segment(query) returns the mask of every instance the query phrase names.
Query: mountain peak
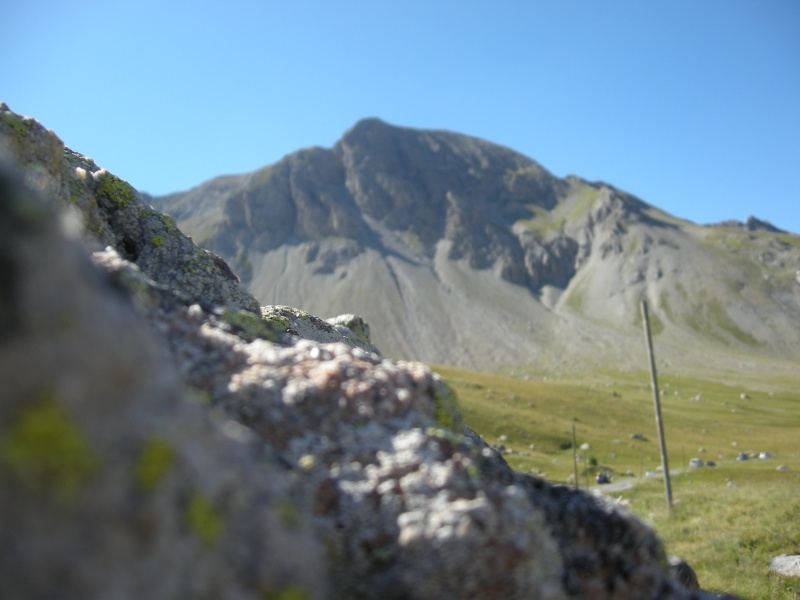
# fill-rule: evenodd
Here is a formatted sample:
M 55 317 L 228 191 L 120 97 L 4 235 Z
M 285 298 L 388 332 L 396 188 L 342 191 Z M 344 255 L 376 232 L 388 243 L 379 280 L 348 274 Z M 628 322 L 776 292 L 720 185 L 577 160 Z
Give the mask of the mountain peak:
M 340 143 L 347 143 L 348 140 L 361 139 L 369 139 L 376 135 L 387 134 L 399 128 L 377 117 L 368 117 L 358 121 L 345 131 L 341 139 Z
M 378 117 L 366 117 L 357 121 L 348 131 L 358 130 L 372 128 L 394 128 L 396 127 Z

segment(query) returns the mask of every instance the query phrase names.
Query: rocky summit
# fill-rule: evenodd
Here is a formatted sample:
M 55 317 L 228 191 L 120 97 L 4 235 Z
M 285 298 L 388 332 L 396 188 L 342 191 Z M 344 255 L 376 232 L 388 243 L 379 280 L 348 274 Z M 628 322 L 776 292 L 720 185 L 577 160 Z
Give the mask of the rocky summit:
M 686 600 L 707 598 L 672 572 L 656 534 L 619 505 L 515 472 L 464 423 L 451 390 L 423 364 L 385 359 L 377 353 L 364 320 L 349 314 L 329 323 L 288 305 L 259 307 L 220 258 L 196 246 L 169 218 L 150 207 L 133 187 L 66 147 L 53 132 L 0 106 L 0 140 L 4 148 L 0 176 L 0 417 L 0 597 L 7 599 L 343 599 L 369 598 L 492 599 L 640 598 Z M 419 231 L 421 248 L 429 248 L 428 233 Z
M 704 227 L 678 219 L 607 183 L 556 177 L 529 158 L 504 147 L 456 133 L 396 127 L 374 118 L 357 123 L 331 149 L 315 148 L 292 153 L 279 162 L 249 174 L 216 178 L 186 192 L 148 200 L 169 214 L 199 244 L 224 258 L 260 303 L 297 306 L 321 316 L 349 312 L 360 314 L 373 326 L 375 345 L 390 357 L 477 368 L 517 365 L 552 371 L 640 367 L 644 365 L 640 302 L 647 299 L 659 356 L 677 367 L 720 367 L 747 355 L 800 359 L 800 238 L 756 219 Z

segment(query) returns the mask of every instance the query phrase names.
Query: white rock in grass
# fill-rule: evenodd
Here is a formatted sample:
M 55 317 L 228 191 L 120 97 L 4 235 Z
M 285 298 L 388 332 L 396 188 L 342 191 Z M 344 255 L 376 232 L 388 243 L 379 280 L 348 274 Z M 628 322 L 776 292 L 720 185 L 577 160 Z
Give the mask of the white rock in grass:
M 796 577 L 800 577 L 800 555 L 780 555 L 770 560 L 770 570 L 785 576 Z

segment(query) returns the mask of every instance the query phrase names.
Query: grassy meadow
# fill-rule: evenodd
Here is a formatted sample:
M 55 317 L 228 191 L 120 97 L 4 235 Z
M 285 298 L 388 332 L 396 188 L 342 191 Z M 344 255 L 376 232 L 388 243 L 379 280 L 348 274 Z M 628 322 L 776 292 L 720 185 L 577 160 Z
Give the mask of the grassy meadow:
M 739 386 L 691 377 L 659 375 L 662 410 L 672 487 L 673 509 L 667 511 L 662 478 L 658 477 L 660 458 L 649 373 L 595 373 L 589 378 L 553 381 L 531 374 L 525 376 L 479 373 L 447 367 L 433 367 L 457 392 L 465 421 L 492 445 L 505 447 L 505 458 L 513 468 L 559 483 L 573 483 L 571 428 L 575 426 L 578 455 L 578 484 L 617 498 L 656 530 L 670 554 L 681 556 L 693 566 L 704 589 L 733 592 L 746 599 L 800 599 L 800 579 L 779 576 L 768 570 L 769 559 L 780 554 L 800 554 L 800 379 L 749 379 Z M 769 453 L 771 458 L 736 461 L 738 453 Z M 596 486 L 595 475 L 601 471 L 611 475 L 612 486 Z M 716 462 L 716 467 L 688 468 L 691 458 Z M 779 465 L 787 465 L 790 471 L 777 471 Z

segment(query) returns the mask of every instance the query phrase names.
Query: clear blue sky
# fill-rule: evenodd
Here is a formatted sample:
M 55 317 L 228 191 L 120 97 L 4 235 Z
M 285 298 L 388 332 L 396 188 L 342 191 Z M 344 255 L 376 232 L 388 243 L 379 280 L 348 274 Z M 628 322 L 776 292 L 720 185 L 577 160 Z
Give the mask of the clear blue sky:
M 452 130 L 496 142 L 526 154 L 560 177 L 569 174 L 611 183 L 675 215 L 701 223 L 754 215 L 800 233 L 800 0 L 606 0 L 479 1 L 465 0 L 191 1 L 6 0 L 0 3 L 0 98 L 17 112 L 35 117 L 72 147 L 141 189 L 157 195 L 187 189 L 217 175 L 252 171 L 305 146 L 330 146 L 357 120 L 375 115 L 395 125 Z

